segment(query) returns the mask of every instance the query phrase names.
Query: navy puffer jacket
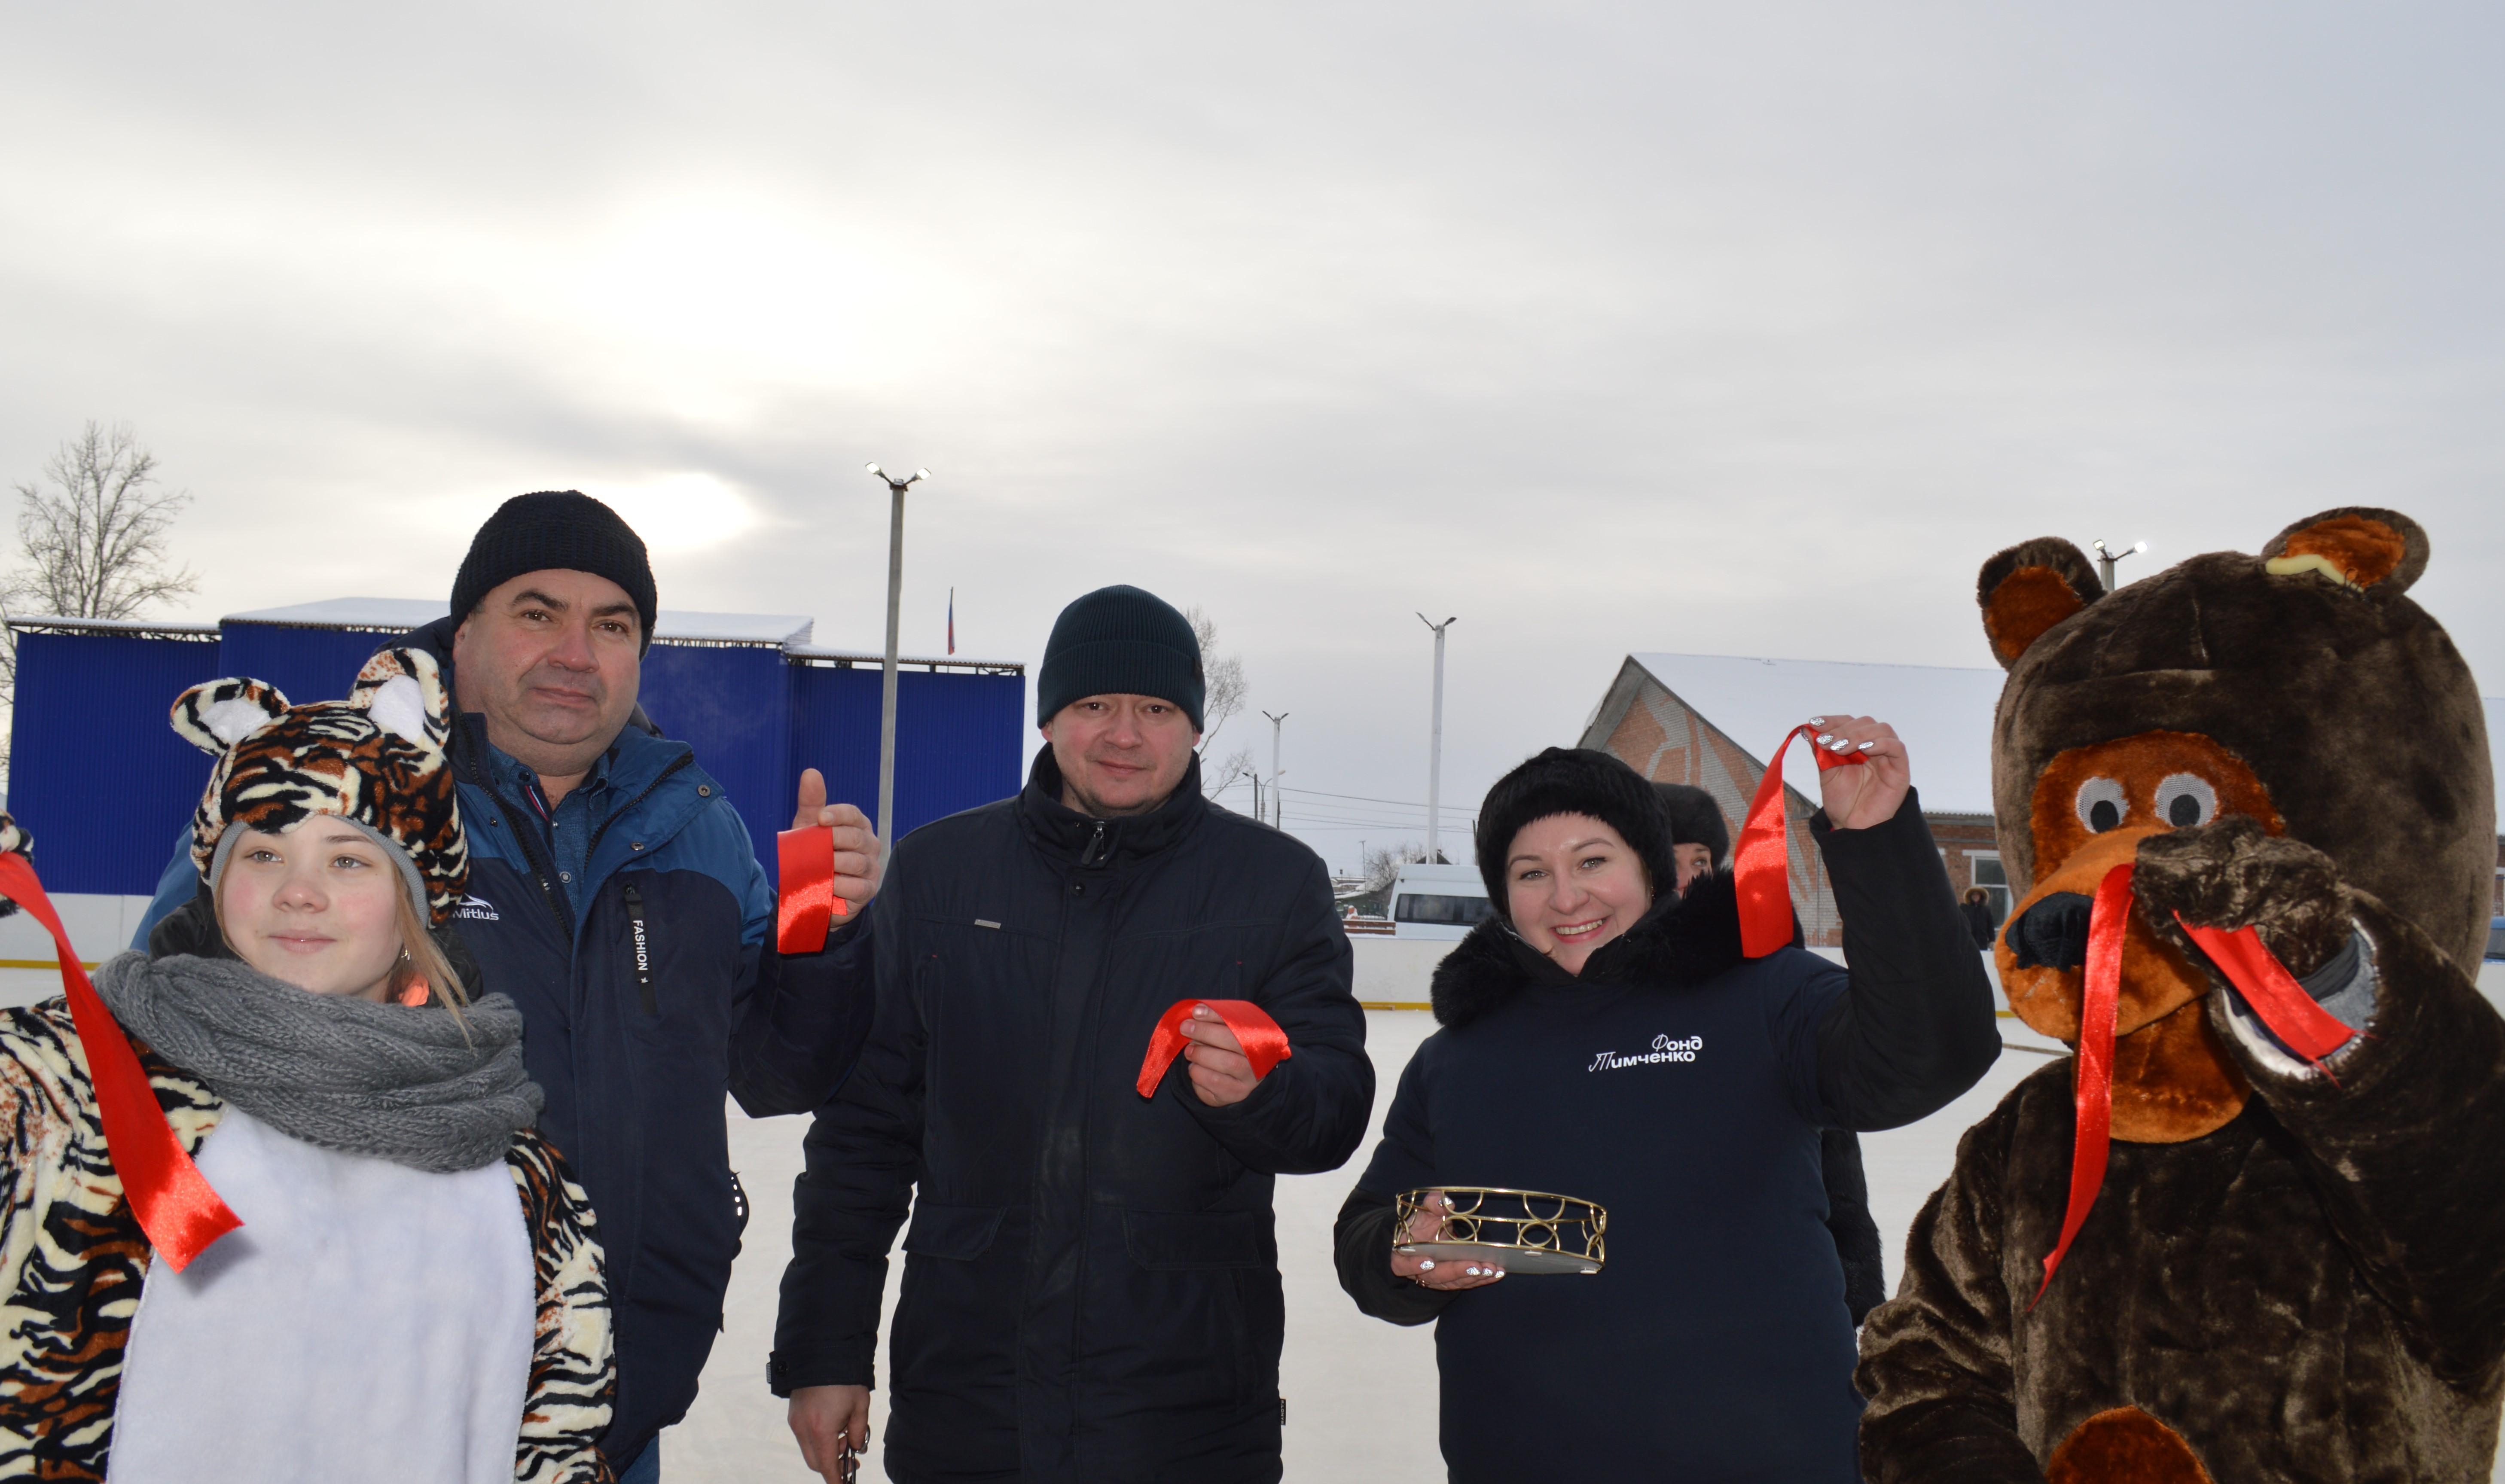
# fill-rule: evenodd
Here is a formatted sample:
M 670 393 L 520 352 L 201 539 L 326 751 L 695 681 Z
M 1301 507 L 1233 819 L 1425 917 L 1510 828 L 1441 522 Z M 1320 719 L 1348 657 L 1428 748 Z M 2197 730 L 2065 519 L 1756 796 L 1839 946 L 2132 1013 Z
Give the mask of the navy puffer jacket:
M 1058 772 L 1046 751 L 1022 795 L 926 826 L 902 841 L 873 918 L 879 990 L 877 1025 L 859 1068 L 811 1131 L 769 1379 L 775 1389 L 870 1383 L 888 1252 L 912 1201 L 902 1293 L 894 1327 L 885 1468 L 902 1482 L 1015 1477 L 1031 1484 L 1126 1484 L 1179 1478 L 1224 1484 L 1281 1477 L 1278 1374 L 1285 1317 L 1273 1228 L 1273 1176 L 1337 1168 L 1360 1142 L 1375 1091 L 1361 1010 L 1351 994 L 1352 954 L 1320 860 L 1296 839 L 1206 802 L 1194 768 L 1169 803 L 1145 816 L 1095 822 L 1061 805 Z M 1134 1087 L 1158 1017 L 1189 996 L 1254 1001 L 1287 1032 L 1292 1050 L 1241 1104 L 1215 1109 L 1198 1102 L 1180 1060 L 1146 1099 Z

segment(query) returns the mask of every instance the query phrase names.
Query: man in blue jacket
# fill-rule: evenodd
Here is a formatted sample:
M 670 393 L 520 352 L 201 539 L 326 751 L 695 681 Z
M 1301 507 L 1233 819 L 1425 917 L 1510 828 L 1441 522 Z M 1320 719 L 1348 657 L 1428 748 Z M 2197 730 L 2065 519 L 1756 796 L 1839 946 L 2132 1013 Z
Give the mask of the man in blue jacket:
M 833 829 L 837 892 L 856 908 L 821 953 L 783 959 L 774 948 L 775 895 L 742 821 L 686 743 L 663 739 L 636 705 L 641 658 L 651 642 L 657 597 L 644 544 L 605 504 L 572 491 L 516 496 L 482 524 L 455 579 L 448 617 L 393 643 L 427 646 L 445 665 L 463 720 L 450 747 L 472 857 L 469 896 L 456 915 L 489 991 L 510 994 L 525 1014 L 525 1064 L 548 1099 L 539 1128 L 566 1156 L 596 1210 L 615 1308 L 618 1393 L 603 1449 L 626 1484 L 658 1479 L 657 1431 L 685 1416 L 714 1338 L 746 1208 L 727 1161 L 724 1089 L 753 1116 L 808 1112 L 828 1098 L 857 1057 L 873 1007 L 868 935 L 860 908 L 877 890 L 877 841 L 858 808 L 828 804 L 817 770 L 802 773 L 794 826 Z M 140 937 L 198 888 L 186 849 L 161 885 Z

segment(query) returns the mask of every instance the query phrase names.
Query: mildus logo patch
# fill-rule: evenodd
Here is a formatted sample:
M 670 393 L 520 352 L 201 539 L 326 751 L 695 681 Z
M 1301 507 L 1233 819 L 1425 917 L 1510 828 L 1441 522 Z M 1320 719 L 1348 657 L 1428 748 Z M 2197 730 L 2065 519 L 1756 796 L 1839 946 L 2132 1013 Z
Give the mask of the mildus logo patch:
M 1665 1034 L 1654 1037 L 1649 1052 L 1622 1055 L 1613 1050 L 1598 1053 L 1587 1070 L 1595 1072 L 1668 1063 L 1692 1063 L 1696 1060 L 1704 1042 L 1701 1034 L 1676 1040 Z
M 489 922 L 501 921 L 500 915 L 492 903 L 475 895 L 467 895 L 456 908 L 455 915 L 457 919 Z

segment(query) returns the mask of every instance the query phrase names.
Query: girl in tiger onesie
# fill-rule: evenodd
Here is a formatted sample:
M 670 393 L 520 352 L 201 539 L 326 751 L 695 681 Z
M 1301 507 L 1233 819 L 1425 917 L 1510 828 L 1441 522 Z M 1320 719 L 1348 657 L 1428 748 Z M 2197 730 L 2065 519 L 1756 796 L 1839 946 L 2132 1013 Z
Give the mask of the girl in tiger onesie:
M 189 689 L 173 706 L 174 728 L 217 759 L 192 827 L 199 894 L 135 951 L 102 964 L 90 988 L 32 873 L 26 835 L 0 814 L 0 889 L 54 932 L 68 995 L 0 1014 L 0 1112 L 6 1205 L 0 1212 L 0 1478 L 260 1483 L 388 1479 L 439 1484 L 612 1479 L 594 1442 L 608 1422 L 614 1386 L 606 1282 L 587 1200 L 533 1128 L 543 1098 L 522 1069 L 519 1012 L 505 995 L 485 995 L 449 921 L 463 898 L 468 863 L 443 746 L 450 707 L 432 656 L 394 649 L 370 660 L 347 701 L 296 706 L 260 681 L 222 680 Z

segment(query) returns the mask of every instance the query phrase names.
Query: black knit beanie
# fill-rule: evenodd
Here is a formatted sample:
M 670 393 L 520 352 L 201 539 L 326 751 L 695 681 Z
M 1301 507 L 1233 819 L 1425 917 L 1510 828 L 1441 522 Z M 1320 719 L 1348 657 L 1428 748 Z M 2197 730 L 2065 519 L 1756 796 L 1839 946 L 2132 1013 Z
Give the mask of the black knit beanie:
M 1676 879 L 1668 811 L 1653 786 L 1618 758 L 1602 750 L 1549 748 L 1524 762 L 1496 782 L 1480 807 L 1474 846 L 1481 874 L 1496 910 L 1509 920 L 1506 854 L 1522 828 L 1552 815 L 1583 814 L 1600 820 L 1617 831 L 1642 862 L 1657 897 Z
M 1043 725 L 1070 703 L 1098 694 L 1139 694 L 1166 700 L 1182 709 L 1196 731 L 1203 729 L 1205 682 L 1197 639 L 1188 620 L 1169 603 L 1134 585 L 1112 585 L 1086 594 L 1070 603 L 1058 617 L 1047 641 L 1038 678 L 1038 723 Z
M 449 609 L 456 622 L 465 619 L 493 589 L 516 577 L 535 571 L 561 569 L 589 573 L 617 583 L 635 605 L 641 621 L 643 650 L 649 652 L 657 617 L 656 589 L 644 542 L 619 516 L 604 503 L 577 491 L 543 491 L 520 495 L 507 501 L 480 526 L 455 578 Z
M 1654 786 L 1670 814 L 1673 844 L 1702 844 L 1709 848 L 1709 858 L 1716 869 L 1728 866 L 1730 840 L 1726 819 L 1712 795 L 1702 788 L 1679 783 L 1658 783 Z

